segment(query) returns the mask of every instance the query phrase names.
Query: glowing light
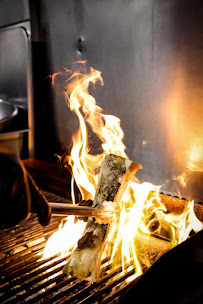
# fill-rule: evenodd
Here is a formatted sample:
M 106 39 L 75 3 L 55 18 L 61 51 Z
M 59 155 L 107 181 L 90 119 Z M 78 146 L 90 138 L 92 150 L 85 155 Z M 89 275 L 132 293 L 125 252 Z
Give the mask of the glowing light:
M 198 138 L 193 144 L 191 148 L 191 150 L 189 154 L 188 168 L 189 170 L 195 172 L 193 171 L 203 172 L 203 138 Z

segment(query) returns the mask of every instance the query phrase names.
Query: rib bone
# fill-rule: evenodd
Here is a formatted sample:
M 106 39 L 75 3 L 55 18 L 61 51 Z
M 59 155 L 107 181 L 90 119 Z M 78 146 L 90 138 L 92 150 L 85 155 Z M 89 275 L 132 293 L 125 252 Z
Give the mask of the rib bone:
M 78 242 L 78 245 L 64 269 L 65 274 L 66 273 L 84 280 L 93 281 L 97 281 L 99 278 L 101 257 L 106 236 L 107 236 L 109 224 L 101 224 L 97 223 L 91 218 L 89 218 L 88 223 L 83 236 Z M 119 201 L 136 172 L 142 167 L 141 165 L 128 159 L 123 158 L 112 154 L 110 154 L 105 157 L 97 189 L 93 203 L 95 207 L 103 203 L 103 201 Z

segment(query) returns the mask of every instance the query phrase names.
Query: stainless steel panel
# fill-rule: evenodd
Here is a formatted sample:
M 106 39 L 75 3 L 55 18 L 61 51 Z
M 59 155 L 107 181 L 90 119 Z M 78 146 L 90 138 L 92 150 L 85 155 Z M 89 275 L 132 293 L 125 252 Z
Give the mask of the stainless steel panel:
M 30 16 L 29 11 L 29 9 L 28 0 L 1 0 L 0 3 L 0 27 L 2 27 L 14 24 L 20 22 L 28 20 Z
M 4 27 L 0 31 L 0 98 L 5 99 L 11 104 L 18 107 L 18 114 L 9 127 L 9 129 L 1 130 L 3 132 L 15 132 L 23 131 L 27 132 L 29 128 L 28 144 L 25 139 L 23 146 L 25 151 L 29 150 L 29 155 L 33 157 L 33 130 L 34 124 L 33 120 L 32 97 L 32 73 L 31 66 L 32 68 L 31 53 L 30 26 L 30 22 L 21 22 L 16 25 Z M 25 157 L 29 156 L 28 155 L 27 151 L 24 156 Z
M 27 103 L 27 86 L 26 63 L 26 47 L 27 39 L 25 31 L 21 26 L 17 28 L 11 28 L 5 29 L 0 31 L 0 51 L 1 49 L 0 58 L 0 97 L 7 99 L 17 98 Z
M 143 164 L 144 169 L 137 174 L 141 181 L 149 181 L 155 184 L 164 184 L 166 190 L 172 192 L 178 192 L 178 187 L 184 196 L 193 197 L 199 200 L 203 200 L 202 185 L 202 135 L 203 131 L 202 122 L 202 104 L 201 100 L 202 92 L 201 82 L 202 78 L 202 41 L 200 32 L 202 27 L 202 1 L 156 0 L 102 0 L 83 0 L 67 1 L 41 0 L 38 7 L 41 27 L 47 48 L 47 59 L 50 63 L 51 73 L 56 72 L 64 67 L 70 68 L 73 62 L 83 59 L 88 59 L 88 65 L 100 70 L 104 79 L 104 87 L 98 86 L 94 93 L 99 105 L 104 108 L 105 113 L 116 115 L 121 119 L 121 124 L 125 134 L 125 143 L 129 157 Z M 71 136 L 75 130 L 77 123 L 75 116 L 67 109 L 64 101 L 56 97 L 51 104 L 54 108 L 57 131 L 57 139 L 60 143 L 61 149 L 71 144 Z M 189 187 L 185 190 L 173 178 L 189 168 L 191 161 L 196 167 L 188 176 Z

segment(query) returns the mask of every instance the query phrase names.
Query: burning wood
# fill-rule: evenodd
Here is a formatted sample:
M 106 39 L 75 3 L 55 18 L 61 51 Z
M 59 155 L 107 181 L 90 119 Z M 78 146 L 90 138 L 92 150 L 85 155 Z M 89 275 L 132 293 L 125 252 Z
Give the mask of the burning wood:
M 99 273 L 102 251 L 108 228 L 108 224 L 101 224 L 97 223 L 92 219 L 90 218 L 86 229 L 82 238 L 78 242 L 78 246 L 75 250 L 70 260 L 64 270 L 65 273 L 70 274 L 79 278 L 91 281 L 97 281 L 99 277 Z M 124 192 L 137 170 L 141 168 L 141 165 L 124 158 L 114 155 L 107 155 L 105 158 L 98 186 L 93 204 L 94 207 L 101 204 L 105 201 L 119 201 L 122 197 Z

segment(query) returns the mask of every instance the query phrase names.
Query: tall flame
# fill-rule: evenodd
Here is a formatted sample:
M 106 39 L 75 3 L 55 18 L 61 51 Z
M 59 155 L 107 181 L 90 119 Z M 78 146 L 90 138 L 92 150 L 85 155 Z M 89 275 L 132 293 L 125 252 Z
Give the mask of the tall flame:
M 95 194 L 97 184 L 101 165 L 106 154 L 111 153 L 126 157 L 125 151 L 125 146 L 123 143 L 124 134 L 120 126 L 120 119 L 112 115 L 107 115 L 103 114 L 103 110 L 97 105 L 94 97 L 89 94 L 88 89 L 90 83 L 94 84 L 99 81 L 102 86 L 103 84 L 103 80 L 101 76 L 101 72 L 92 68 L 90 68 L 89 72 L 81 70 L 82 71 L 73 72 L 67 81 L 65 94 L 69 108 L 78 116 L 80 126 L 78 132 L 72 137 L 73 143 L 73 147 L 70 156 L 68 156 L 68 161 L 72 168 L 73 175 L 72 186 L 74 179 L 82 195 L 82 199 L 93 199 Z M 89 125 L 93 133 L 100 139 L 103 153 L 94 155 L 90 153 L 90 149 L 88 139 L 88 135 L 87 125 Z M 72 198 L 75 202 L 74 193 L 74 187 L 72 187 Z M 82 62 L 82 67 L 84 67 L 84 62 Z M 71 73 L 68 69 L 67 73 Z
M 79 121 L 79 130 L 73 136 L 73 146 L 70 154 L 67 159 L 72 168 L 72 197 L 73 203 L 75 202 L 74 187 L 74 183 L 76 183 L 84 200 L 94 198 L 101 166 L 105 155 L 111 153 L 116 154 L 123 157 L 127 157 L 123 140 L 124 134 L 120 126 L 120 121 L 116 116 L 103 114 L 103 110 L 97 105 L 94 97 L 90 95 L 88 91 L 90 83 L 94 85 L 97 81 L 103 86 L 103 80 L 101 76 L 101 72 L 92 68 L 85 70 L 85 62 L 78 62 L 80 69 L 74 72 L 69 70 L 65 70 L 68 79 L 65 84 L 65 89 L 64 93 L 69 107 L 77 116 Z M 140 184 L 132 182 L 123 196 L 120 202 L 117 202 L 117 211 L 111 224 L 106 242 L 104 253 L 111 256 L 111 262 L 122 262 L 123 268 L 126 262 L 133 260 L 137 275 L 142 274 L 142 268 L 139 261 L 136 243 L 137 234 L 142 233 L 148 235 L 152 232 L 168 238 L 172 246 L 174 246 L 185 240 L 189 235 L 191 230 L 198 231 L 203 229 L 203 225 L 196 217 L 193 210 L 194 202 L 188 202 L 182 214 L 180 215 L 168 213 L 165 206 L 161 202 L 159 195 L 160 188 L 149 183 L 144 183 Z M 68 219 L 67 224 L 67 228 L 61 229 L 57 232 L 56 236 L 52 236 L 51 244 L 46 248 L 46 252 L 50 252 L 52 244 L 56 248 L 55 243 L 61 234 L 62 240 L 66 240 L 66 235 L 70 235 L 71 228 L 78 232 L 78 234 L 71 244 L 67 245 L 68 249 L 57 249 L 64 252 L 73 248 L 80 236 L 84 230 L 85 224 L 81 225 L 80 221 L 74 224 L 72 219 Z M 101 142 L 101 146 L 98 154 L 91 153 L 91 148 L 88 140 L 91 132 L 97 136 Z M 55 84 L 55 74 L 53 78 Z M 56 253 L 56 249 L 53 253 L 52 254 Z

